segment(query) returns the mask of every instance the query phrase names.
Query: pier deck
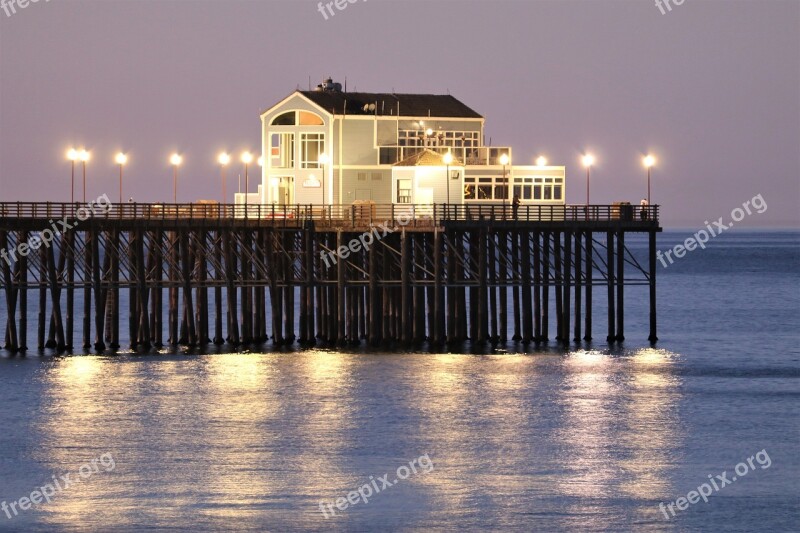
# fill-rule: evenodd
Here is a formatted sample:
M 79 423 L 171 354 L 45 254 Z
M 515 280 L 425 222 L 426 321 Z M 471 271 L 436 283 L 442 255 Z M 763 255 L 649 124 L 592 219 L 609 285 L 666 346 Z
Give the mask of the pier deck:
M 47 203 L 0 203 L 0 304 L 6 312 L 5 348 L 12 352 L 28 349 L 30 292 L 37 296 L 36 347 L 67 351 L 75 348 L 75 331 L 83 336 L 78 346 L 99 351 L 119 348 L 122 327 L 132 348 L 168 345 L 241 344 L 341 343 L 458 343 L 468 339 L 479 344 L 510 339 L 538 343 L 554 339 L 561 343 L 592 339 L 593 289 L 607 291 L 608 342 L 624 341 L 624 295 L 626 285 L 648 285 L 650 302 L 650 341 L 656 341 L 656 235 L 660 231 L 658 206 L 578 205 L 567 206 L 457 205 L 361 205 L 355 206 L 171 204 L 98 205 Z M 625 234 L 649 234 L 649 254 L 644 267 L 625 246 Z M 127 291 L 127 309 L 121 309 L 120 292 Z M 76 325 L 76 292 L 82 308 Z

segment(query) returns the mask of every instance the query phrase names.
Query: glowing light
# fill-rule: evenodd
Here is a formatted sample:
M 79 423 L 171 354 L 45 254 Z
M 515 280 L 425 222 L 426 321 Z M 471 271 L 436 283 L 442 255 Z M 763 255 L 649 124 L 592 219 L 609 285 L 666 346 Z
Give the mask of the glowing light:
M 547 164 L 547 159 L 543 156 L 539 156 L 536 160 L 536 165 L 540 167 L 546 166 Z
M 258 166 L 263 167 L 264 161 L 264 160 L 263 156 L 260 156 L 257 161 Z
M 328 155 L 328 154 L 323 152 L 319 157 L 319 162 L 323 165 L 329 164 L 328 163 L 330 159 Z
M 426 131 L 426 135 L 429 136 L 431 136 L 433 134 L 433 130 L 430 128 L 429 127 Z
M 79 158 L 82 162 L 86 162 L 90 159 L 90 155 L 89 152 L 84 149 L 82 149 L 79 154 Z
M 253 158 L 252 154 L 249 152 L 244 152 L 241 157 L 241 161 L 246 164 L 250 164 L 252 162 Z
M 646 168 L 650 168 L 654 166 L 656 161 L 653 155 L 648 155 L 643 158 L 643 163 Z
M 122 165 L 126 164 L 128 159 L 126 155 L 121 152 L 116 154 L 115 158 L 115 162 L 120 165 Z
M 592 166 L 595 162 L 595 160 L 594 156 L 590 154 L 587 154 L 582 157 L 582 161 L 584 166 L 588 167 Z
M 223 166 L 229 164 L 231 159 L 230 155 L 224 152 L 223 152 L 219 154 L 218 159 L 218 163 Z
M 453 161 L 453 157 L 451 153 L 449 152 L 448 152 L 443 156 L 443 160 L 446 165 L 451 165 Z
M 68 160 L 73 161 L 74 161 L 79 158 L 79 153 L 74 148 L 70 148 L 72 149 L 69 149 L 66 156 Z
M 509 164 L 510 159 L 508 155 L 509 154 L 503 154 L 501 155 L 499 160 L 501 165 L 505 166 Z
M 182 158 L 179 154 L 175 153 L 170 156 L 170 163 L 175 166 L 179 166 L 182 162 Z

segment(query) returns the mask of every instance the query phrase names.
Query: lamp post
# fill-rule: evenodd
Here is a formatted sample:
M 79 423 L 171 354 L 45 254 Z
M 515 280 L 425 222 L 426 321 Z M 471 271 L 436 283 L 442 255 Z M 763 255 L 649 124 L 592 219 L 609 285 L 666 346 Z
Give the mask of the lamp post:
M 178 168 L 182 162 L 182 158 L 179 154 L 175 153 L 170 156 L 170 162 L 173 166 L 173 203 L 177 205 L 177 190 Z
M 82 163 L 83 169 L 83 202 L 86 203 L 86 164 L 90 157 L 89 152 L 84 149 L 83 148 L 79 154 L 79 157 Z
M 586 192 L 587 190 L 586 201 L 586 217 L 588 221 L 589 216 L 590 194 L 590 172 L 591 168 L 595 161 L 594 155 L 589 154 L 583 155 L 582 161 L 587 170 L 587 185 Z
M 450 208 L 450 184 L 449 186 L 450 178 L 450 172 L 449 168 L 453 161 L 453 155 L 448 151 L 443 157 L 443 161 L 446 166 L 446 175 L 447 197 L 447 212 Z
M 247 209 L 249 189 L 249 177 L 248 172 L 249 164 L 252 162 L 253 158 L 252 154 L 250 152 L 244 151 L 241 157 L 241 161 L 245 164 L 245 199 L 244 203 L 245 205 L 245 209 Z
M 123 202 L 122 197 L 123 166 L 127 163 L 127 156 L 121 152 L 116 154 L 115 158 L 115 162 L 119 165 L 119 205 L 121 208 Z
M 643 163 L 647 170 L 647 202 L 649 206 L 651 202 L 651 169 L 655 164 L 656 161 L 653 155 L 648 155 L 643 158 Z
M 74 148 L 70 148 L 67 153 L 67 158 L 71 163 L 71 203 L 75 204 L 74 203 L 74 183 L 75 165 L 75 161 L 79 156 L 78 152 Z
M 322 171 L 322 193 L 323 215 L 324 218 L 325 193 L 325 183 L 327 174 L 326 173 L 326 166 L 330 160 L 329 156 L 328 156 L 327 152 L 322 152 L 319 157 L 319 161 L 321 165 Z
M 503 203 L 503 218 L 505 218 L 506 205 L 507 193 L 507 186 L 508 188 L 506 168 L 510 160 L 509 155 L 505 153 L 500 156 L 500 162 L 503 166 Z
M 224 152 L 221 152 L 218 157 L 218 162 L 220 166 L 221 172 L 222 198 L 222 204 L 225 205 L 227 200 L 226 191 L 226 183 L 225 168 L 230 162 L 230 155 Z

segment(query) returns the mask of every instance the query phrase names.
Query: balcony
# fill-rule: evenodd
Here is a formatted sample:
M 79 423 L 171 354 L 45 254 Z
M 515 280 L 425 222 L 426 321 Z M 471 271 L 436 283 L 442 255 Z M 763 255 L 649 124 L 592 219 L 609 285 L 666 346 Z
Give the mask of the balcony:
M 385 146 L 379 147 L 380 153 L 380 164 L 394 164 L 427 149 L 443 155 L 450 152 L 456 160 L 468 166 L 477 165 L 501 166 L 500 160 L 500 156 L 504 154 L 512 155 L 510 147 L 455 147 L 439 146 L 419 147 Z

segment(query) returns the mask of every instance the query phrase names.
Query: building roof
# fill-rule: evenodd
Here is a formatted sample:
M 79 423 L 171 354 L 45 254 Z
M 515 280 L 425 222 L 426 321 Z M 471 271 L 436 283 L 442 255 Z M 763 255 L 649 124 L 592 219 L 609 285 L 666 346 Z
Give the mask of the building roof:
M 342 114 L 346 105 L 346 114 L 351 115 L 367 115 L 390 116 L 412 117 L 459 118 L 483 118 L 482 116 L 451 95 L 412 94 L 370 93 L 331 91 L 298 91 L 303 95 L 327 111 L 336 114 Z
M 444 160 L 444 155 L 433 151 L 429 149 L 425 149 L 393 165 L 394 166 L 402 167 L 425 166 L 447 166 Z M 454 157 L 449 166 L 461 166 L 461 162 Z

